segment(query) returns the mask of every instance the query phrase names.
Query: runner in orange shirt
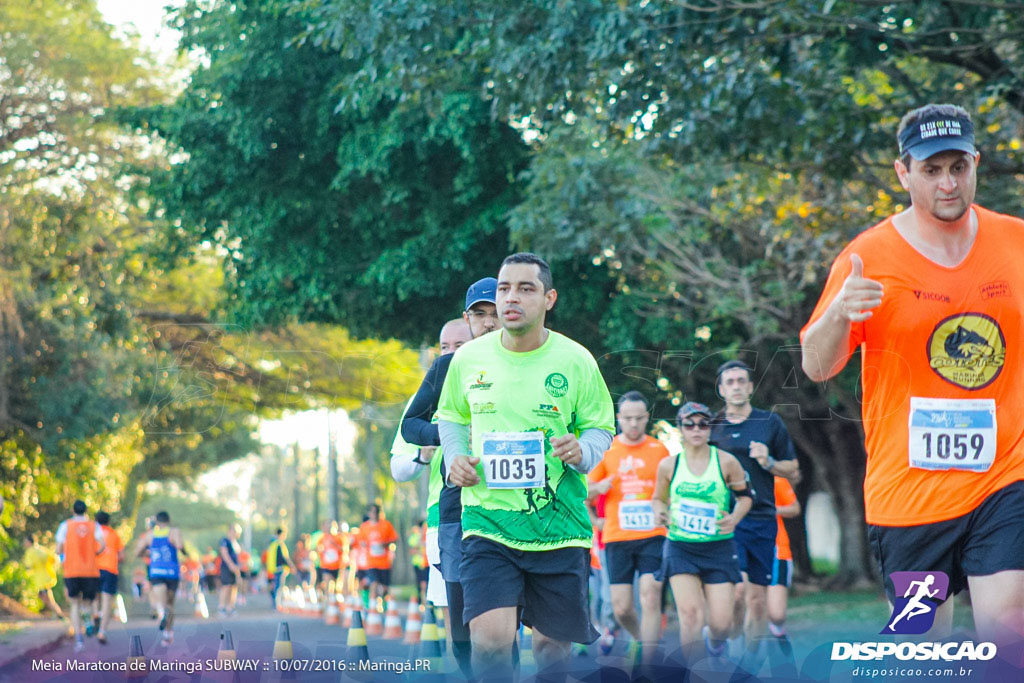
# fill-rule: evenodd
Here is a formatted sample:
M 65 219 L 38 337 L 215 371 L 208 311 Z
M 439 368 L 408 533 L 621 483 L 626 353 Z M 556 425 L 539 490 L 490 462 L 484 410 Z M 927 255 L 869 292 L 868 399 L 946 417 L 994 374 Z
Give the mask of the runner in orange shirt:
M 341 580 L 344 542 L 340 536 L 337 522 L 328 520 L 323 522 L 321 535 L 317 543 L 316 551 L 320 561 L 320 568 L 321 574 L 319 590 L 321 595 L 327 595 L 329 584 L 332 580 L 336 583 Z
M 97 640 L 102 644 L 107 644 L 107 629 L 111 615 L 113 598 L 117 594 L 119 574 L 119 564 L 124 558 L 124 545 L 117 532 L 109 526 L 110 518 L 109 514 L 103 511 L 98 511 L 95 516 L 95 520 L 104 534 L 105 550 L 96 558 L 100 576 L 99 594 L 97 599 L 99 603 L 98 609 L 94 608 L 94 624 L 97 631 Z
M 99 591 L 100 573 L 97 561 L 98 557 L 105 549 L 104 535 L 100 525 L 86 516 L 87 506 L 82 500 L 76 500 L 73 505 L 74 516 L 60 524 L 56 534 L 56 553 L 63 558 L 63 572 L 65 586 L 71 609 L 71 622 L 75 635 L 74 652 L 81 652 L 84 648 L 84 628 L 82 616 L 82 609 L 84 605 L 91 602 Z
M 858 235 L 835 259 L 821 298 L 801 334 L 804 371 L 817 382 L 839 373 L 858 346 L 861 350 L 865 444 L 868 456 L 864 488 L 869 535 L 891 603 L 895 597 L 890 575 L 895 571 L 944 572 L 950 581 L 947 598 L 937 610 L 930 636 L 942 638 L 951 631 L 953 601 L 948 598 L 969 586 L 977 635 L 1008 654 L 1024 640 L 1024 405 L 1024 358 L 1020 355 L 1024 314 L 1024 222 L 974 205 L 979 158 L 970 114 L 955 105 L 927 105 L 905 115 L 898 129 L 900 157 L 894 164 L 898 179 L 910 196 L 910 207 Z
M 648 401 L 641 392 L 631 391 L 619 397 L 616 417 L 620 431 L 602 460 L 588 475 L 591 498 L 607 492 L 603 532 L 604 562 L 608 568 L 613 610 L 617 621 L 642 645 L 643 660 L 649 663 L 660 638 L 662 582 L 654 578 L 661 566 L 666 529 L 655 524 L 652 503 L 659 462 L 670 455 L 667 448 L 656 439 L 645 433 L 650 415 Z M 634 605 L 633 582 L 638 575 L 641 610 L 639 619 Z
M 368 553 L 367 576 L 370 586 L 370 598 L 385 598 L 390 586 L 390 573 L 392 562 L 392 551 L 390 546 L 398 540 L 398 535 L 389 521 L 381 517 L 380 505 L 372 504 L 368 509 L 368 520 L 360 526 L 360 536 L 364 547 Z
M 801 512 L 801 507 L 790 481 L 782 477 L 774 476 L 774 490 L 778 528 L 776 540 L 775 557 L 772 568 L 772 578 L 767 590 L 768 627 L 782 653 L 784 660 L 790 664 L 793 660 L 792 647 L 785 629 L 785 622 L 787 611 L 788 591 L 792 583 L 793 563 L 789 537 L 783 522 L 784 518 L 797 518 Z M 777 674 L 782 675 L 781 669 Z M 774 658 L 769 659 L 775 663 Z

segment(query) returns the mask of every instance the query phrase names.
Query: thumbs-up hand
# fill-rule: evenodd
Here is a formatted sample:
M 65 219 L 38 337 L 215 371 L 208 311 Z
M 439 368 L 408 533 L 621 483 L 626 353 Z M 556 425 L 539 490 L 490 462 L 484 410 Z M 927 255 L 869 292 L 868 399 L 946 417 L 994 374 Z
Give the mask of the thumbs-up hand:
M 851 322 L 861 322 L 873 316 L 872 309 L 876 308 L 882 303 L 883 288 L 881 283 L 864 277 L 864 263 L 858 254 L 852 252 L 850 256 L 851 264 L 851 271 L 832 305 L 841 317 Z

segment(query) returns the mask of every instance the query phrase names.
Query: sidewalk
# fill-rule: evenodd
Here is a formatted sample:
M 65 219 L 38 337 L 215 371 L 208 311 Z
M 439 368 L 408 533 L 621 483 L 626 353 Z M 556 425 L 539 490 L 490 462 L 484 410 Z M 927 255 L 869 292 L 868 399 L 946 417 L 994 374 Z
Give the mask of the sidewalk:
M 4 626 L 11 625 L 17 629 L 11 632 L 0 632 L 0 670 L 14 663 L 36 658 L 58 647 L 66 636 L 67 624 L 55 619 L 28 620 L 9 622 L 4 622 Z

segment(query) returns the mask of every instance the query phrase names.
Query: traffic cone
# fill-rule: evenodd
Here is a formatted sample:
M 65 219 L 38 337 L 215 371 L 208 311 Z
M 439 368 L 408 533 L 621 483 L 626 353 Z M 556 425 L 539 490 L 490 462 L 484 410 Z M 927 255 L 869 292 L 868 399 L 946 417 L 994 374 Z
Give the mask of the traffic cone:
M 127 678 L 145 678 L 148 674 L 148 662 L 143 652 L 141 636 L 137 635 L 132 635 L 130 643 L 129 654 L 127 660 Z
M 345 601 L 345 608 L 342 625 L 345 628 L 350 628 L 352 623 L 352 617 L 353 613 L 357 608 L 354 601 L 358 601 L 358 597 L 354 594 L 349 596 Z
M 404 644 L 416 644 L 420 642 L 422 622 L 419 605 L 414 597 L 409 604 L 405 629 Z
M 447 647 L 447 634 L 443 608 L 437 607 L 433 607 L 437 624 L 438 640 L 442 654 L 443 655 L 446 651 Z
M 123 624 L 127 622 L 127 614 L 124 601 L 122 596 L 119 592 L 116 596 L 116 612 L 118 620 Z
M 237 655 L 230 630 L 225 630 L 221 633 L 218 654 L 218 660 L 233 660 L 237 659 Z
M 325 625 L 338 625 L 340 622 L 340 615 L 337 603 L 337 596 L 331 589 L 326 596 L 326 608 L 324 612 L 324 621 Z
M 369 657 L 366 637 L 367 635 L 364 629 L 360 610 L 353 613 L 352 625 L 348 631 L 347 640 L 347 647 L 348 649 L 346 657 L 351 666 L 353 662 L 369 661 Z
M 272 658 L 276 660 L 293 659 L 293 646 L 290 637 L 290 630 L 287 622 L 280 622 L 278 626 L 277 636 L 274 645 Z
M 389 640 L 397 640 L 403 637 L 402 625 L 397 606 L 393 598 L 388 601 L 388 608 L 385 616 L 383 632 L 383 638 Z
M 200 590 L 196 597 L 194 612 L 194 616 L 204 619 L 208 619 L 209 615 L 208 607 L 204 592 Z
M 438 639 L 438 635 L 435 612 L 429 608 L 425 610 L 420 640 L 420 651 L 419 658 L 429 660 L 429 671 L 435 672 L 441 670 L 441 661 L 442 655 Z
M 383 633 L 383 621 L 380 612 L 374 609 L 370 609 L 367 614 L 365 625 L 365 631 L 367 636 L 381 636 Z

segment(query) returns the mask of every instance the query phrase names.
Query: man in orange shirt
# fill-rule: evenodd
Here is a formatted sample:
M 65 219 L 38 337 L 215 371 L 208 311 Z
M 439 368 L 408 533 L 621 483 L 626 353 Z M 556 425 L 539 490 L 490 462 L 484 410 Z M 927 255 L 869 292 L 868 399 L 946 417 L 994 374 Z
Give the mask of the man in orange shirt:
M 995 642 L 1004 658 L 1024 640 L 1024 431 L 1024 360 L 1020 353 L 1024 307 L 1024 222 L 974 205 L 978 155 L 970 114 L 955 105 L 927 105 L 905 115 L 898 129 L 900 157 L 894 164 L 898 179 L 910 196 L 912 206 L 858 235 L 836 258 L 819 302 L 801 334 L 804 371 L 817 382 L 838 374 L 858 347 L 862 348 L 863 418 L 868 459 L 864 487 L 869 534 L 891 603 L 895 596 L 890 576 L 895 571 L 944 572 L 949 578 L 949 596 L 937 610 L 931 636 L 940 637 L 950 632 L 953 602 L 947 599 L 969 586 L 977 633 L 981 640 Z
M 363 523 L 360 528 L 360 538 L 367 552 L 367 575 L 370 585 L 370 599 L 385 597 L 390 585 L 390 573 L 392 558 L 390 545 L 398 540 L 398 535 L 389 521 L 381 518 L 380 505 L 372 504 L 368 509 L 368 520 Z
M 109 514 L 104 511 L 98 511 L 95 516 L 95 521 L 100 527 L 104 536 L 105 550 L 96 558 L 100 576 L 99 589 L 99 608 L 94 610 L 94 620 L 97 631 L 97 639 L 102 645 L 107 643 L 107 630 L 112 609 L 113 598 L 117 593 L 118 585 L 119 563 L 124 559 L 124 546 L 117 532 L 109 526 L 110 518 Z
M 105 549 L 104 535 L 100 525 L 86 516 L 87 506 L 82 500 L 76 500 L 73 505 L 74 516 L 60 524 L 56 534 L 56 553 L 63 558 L 63 574 L 67 596 L 70 602 L 72 627 L 75 633 L 74 652 L 81 652 L 84 648 L 84 630 L 82 618 L 82 606 L 94 600 L 99 589 L 100 573 L 97 561 L 98 557 Z
M 320 594 L 327 595 L 330 581 L 338 582 L 341 578 L 341 571 L 344 547 L 344 541 L 339 535 L 338 522 L 329 520 L 323 522 L 321 535 L 317 543 L 316 551 L 320 562 Z
M 777 520 L 777 532 L 775 548 L 775 557 L 772 568 L 771 582 L 767 589 L 768 627 L 788 664 L 793 662 L 792 648 L 785 630 L 785 621 L 787 612 L 788 590 L 792 582 L 793 559 L 788 533 L 784 525 L 784 518 L 797 518 L 801 512 L 801 507 L 790 481 L 783 477 L 774 476 L 774 491 Z M 783 675 L 782 671 L 776 671 L 773 664 L 773 672 L 777 675 Z
M 587 476 L 591 484 L 589 497 L 607 493 L 603 534 L 605 562 L 608 568 L 613 610 L 617 620 L 642 646 L 643 661 L 649 662 L 660 638 L 662 583 L 654 578 L 661 565 L 666 529 L 655 524 L 652 502 L 659 462 L 670 454 L 662 443 L 645 433 L 650 414 L 647 398 L 638 391 L 630 391 L 619 398 L 616 417 L 620 431 L 602 460 Z M 641 614 L 639 620 L 634 606 L 633 581 L 638 574 Z

